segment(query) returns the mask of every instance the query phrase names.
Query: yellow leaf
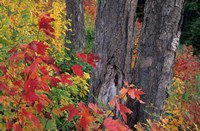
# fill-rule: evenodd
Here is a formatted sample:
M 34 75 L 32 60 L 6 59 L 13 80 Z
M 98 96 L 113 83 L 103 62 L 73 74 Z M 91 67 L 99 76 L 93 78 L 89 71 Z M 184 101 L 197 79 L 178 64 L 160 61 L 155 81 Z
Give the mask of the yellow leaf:
M 63 113 L 59 110 L 61 109 L 53 109 L 52 112 L 54 114 L 57 116 L 59 116 Z
M 113 114 L 112 110 L 107 110 L 106 113 L 107 115 L 114 116 L 114 112 Z

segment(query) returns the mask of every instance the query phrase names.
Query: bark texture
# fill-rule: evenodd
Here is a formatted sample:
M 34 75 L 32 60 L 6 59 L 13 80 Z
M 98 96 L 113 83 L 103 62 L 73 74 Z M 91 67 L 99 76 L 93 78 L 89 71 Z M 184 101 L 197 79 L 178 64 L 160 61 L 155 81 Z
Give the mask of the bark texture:
M 95 41 L 93 51 L 95 54 L 99 55 L 101 59 L 98 63 L 97 68 L 93 70 L 91 75 L 90 92 L 88 100 L 90 102 L 95 102 L 94 97 L 98 98 L 98 100 L 106 104 L 118 93 L 122 86 L 124 80 L 131 82 L 132 80 L 132 71 L 131 66 L 132 54 L 132 50 L 134 38 L 134 31 L 135 13 L 137 4 L 137 0 L 100 0 L 97 11 L 96 28 L 95 37 Z
M 72 30 L 68 30 L 66 33 L 66 39 L 71 41 L 71 43 L 66 43 L 66 47 L 70 48 L 71 50 L 82 51 L 83 51 L 85 44 L 85 36 L 84 19 L 84 15 L 83 0 L 66 0 L 67 17 L 68 18 L 66 19 L 71 21 L 71 25 L 67 24 L 67 27 Z
M 144 123 L 146 119 L 155 119 L 159 120 L 160 115 L 164 112 L 164 106 L 167 93 L 167 89 L 170 85 L 173 77 L 173 66 L 175 58 L 176 49 L 180 33 L 181 17 L 184 0 L 147 0 L 145 4 L 144 15 L 143 28 L 142 30 L 139 44 L 137 57 L 134 69 L 134 74 L 133 76 L 134 80 L 134 84 L 145 92 L 145 95 L 143 95 L 142 99 L 146 104 L 142 104 L 137 103 L 132 105 L 133 101 L 129 99 L 128 102 L 128 107 L 133 110 L 133 114 L 129 116 L 128 121 L 129 126 L 131 127 L 139 121 Z

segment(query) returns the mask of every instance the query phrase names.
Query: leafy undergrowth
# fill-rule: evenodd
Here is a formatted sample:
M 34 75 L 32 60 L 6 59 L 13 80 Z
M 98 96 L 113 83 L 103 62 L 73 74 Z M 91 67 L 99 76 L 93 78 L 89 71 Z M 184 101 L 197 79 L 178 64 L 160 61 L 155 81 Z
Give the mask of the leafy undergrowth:
M 123 87 L 117 96 L 113 98 L 108 105 L 103 106 L 107 108 L 102 109 L 95 104 L 90 103 L 87 105 L 80 101 L 79 97 L 84 97 L 87 92 L 81 93 L 81 89 L 88 91 L 88 85 L 85 80 L 88 78 L 88 74 L 83 72 L 83 68 L 81 65 L 74 63 L 70 68 L 71 72 L 62 72 L 59 67 L 55 64 L 55 60 L 49 55 L 48 48 L 50 48 L 49 44 L 45 41 L 40 40 L 38 35 L 37 35 L 36 39 L 27 44 L 17 44 L 7 53 L 8 59 L 0 63 L 0 130 L 12 130 L 16 131 L 29 130 L 27 131 L 36 130 L 75 130 L 97 130 L 106 129 L 114 131 L 123 130 L 130 130 L 126 124 L 127 120 L 127 115 L 133 112 L 120 102 L 126 99 L 123 98 L 129 96 L 133 99 L 137 99 L 140 103 L 145 103 L 140 99 L 140 95 L 145 94 L 140 90 L 125 82 Z M 50 17 L 50 14 L 41 13 L 38 22 L 38 34 L 43 33 L 52 40 L 55 39 L 55 31 L 52 26 L 54 19 Z M 100 58 L 94 54 L 77 53 L 75 58 L 79 59 L 94 68 L 96 67 L 96 62 L 98 62 Z M 116 120 L 112 118 L 116 110 L 120 113 L 122 120 Z
M 165 112 L 161 118 L 160 122 L 148 120 L 148 124 L 144 125 L 140 123 L 137 124 L 136 127 L 139 131 L 143 131 L 145 129 L 158 131 L 177 131 L 181 130 L 194 131 L 198 131 L 200 128 L 200 64 L 197 58 L 197 57 L 192 55 L 193 51 L 192 46 L 183 46 L 181 50 L 179 52 L 177 56 L 174 68 L 174 80 L 171 87 L 169 88 L 168 89 L 169 96 L 167 99 L 165 107 Z
M 40 40 L 47 41 L 50 47 L 48 49 L 51 54 L 56 60 L 63 56 L 64 56 L 64 52 L 63 48 L 64 44 L 63 44 L 65 37 L 66 26 L 65 25 L 70 22 L 66 19 L 66 13 L 65 2 L 64 0 L 56 0 L 52 1 L 40 0 L 33 0 L 29 1 L 25 0 L 1 0 L 0 3 L 0 27 L 1 25 L 0 32 L 0 51 L 1 49 L 0 56 L 0 61 L 3 61 L 9 56 L 5 53 L 9 50 L 14 46 L 23 43 L 30 43 L 32 40 L 37 39 L 38 36 Z M 53 17 L 54 21 L 54 24 L 53 22 L 52 27 L 56 29 L 54 33 L 55 37 L 53 40 L 43 34 L 39 34 L 37 26 L 38 19 L 39 15 L 43 12 L 51 13 L 50 14 L 52 19 Z

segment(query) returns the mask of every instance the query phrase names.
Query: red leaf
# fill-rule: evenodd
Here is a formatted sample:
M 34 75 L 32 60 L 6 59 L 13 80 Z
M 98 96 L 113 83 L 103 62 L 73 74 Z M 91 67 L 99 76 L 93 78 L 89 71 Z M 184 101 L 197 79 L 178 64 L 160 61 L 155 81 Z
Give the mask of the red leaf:
M 91 109 L 97 114 L 98 108 L 96 104 L 90 103 L 89 102 L 88 107 Z
M 46 35 L 51 37 L 51 38 L 55 39 L 55 35 L 53 33 L 52 34 L 50 30 L 43 29 L 43 31 Z M 52 29 L 53 29 L 53 28 L 52 27 Z M 54 31 L 53 30 L 53 32 L 54 32 Z
M 50 81 L 51 85 L 55 87 L 57 87 L 57 85 L 60 81 L 58 78 L 52 77 L 51 76 Z
M 15 47 L 14 47 L 7 52 L 10 54 L 18 52 L 17 51 L 16 45 Z
M 23 51 L 15 54 L 13 54 L 9 57 L 9 61 L 15 62 L 16 63 L 24 59 L 24 56 L 26 52 Z
M 32 41 L 29 45 L 30 49 L 31 49 L 39 54 L 44 55 L 46 54 L 46 49 L 49 47 L 42 42 L 34 41 Z
M 50 64 L 54 64 L 54 59 L 52 57 L 48 56 L 43 56 L 42 59 L 45 63 Z
M 60 77 L 61 82 L 64 84 L 68 83 L 66 84 L 71 85 L 72 85 L 72 81 L 68 79 L 72 76 L 66 74 L 62 74 Z
M 5 75 L 7 71 L 7 68 L 5 66 L 1 66 L 0 64 L 0 69 L 3 73 L 3 75 Z
M 53 103 L 46 95 L 42 94 L 40 95 L 39 96 L 39 102 L 44 105 L 52 104 L 53 106 Z
M 96 68 L 96 61 L 97 63 L 100 59 L 100 57 L 92 53 L 93 54 L 88 54 L 88 58 L 87 61 L 93 68 Z
M 11 122 L 9 122 L 6 118 L 6 129 L 8 129 L 8 130 L 13 128 L 13 126 Z
M 20 125 L 19 124 L 15 124 L 13 128 L 14 130 L 15 131 L 22 131 L 22 129 Z
M 30 112 L 28 112 L 23 108 L 21 111 L 21 115 L 25 117 L 32 122 L 32 123 L 35 127 L 40 128 L 41 126 L 39 119 L 34 115 Z
M 97 104 L 90 103 L 89 102 L 88 107 L 93 110 L 96 114 L 103 114 L 105 113 L 101 110 L 99 110 Z
M 32 63 L 34 60 L 34 56 L 31 56 L 27 53 L 25 53 L 24 57 L 25 63 Z M 34 55 L 35 55 L 35 54 L 34 53 Z
M 80 126 L 83 127 L 84 130 L 88 130 L 88 127 L 90 123 L 95 121 L 94 117 L 90 114 L 88 108 L 83 104 L 85 103 L 82 102 L 78 103 L 78 104 L 81 111 L 81 115 L 79 123 Z
M 80 58 L 83 62 L 85 62 L 89 64 L 94 68 L 96 68 L 96 61 L 97 63 L 100 59 L 101 58 L 94 54 L 88 54 L 80 53 L 76 53 L 76 57 Z
M 43 76 L 44 75 L 48 75 L 50 73 L 47 71 L 47 67 L 45 66 L 44 66 L 40 68 L 40 70 Z
M 0 83 L 0 90 L 4 90 L 8 91 L 9 89 L 6 84 L 7 83 Z
M 74 115 L 75 116 L 79 116 L 79 112 L 78 112 L 77 108 L 75 108 L 73 104 L 68 104 L 70 105 L 65 106 L 60 109 L 60 111 L 64 111 L 67 110 L 68 112 L 68 121 L 71 121 Z
M 122 104 L 118 103 L 116 105 L 117 110 L 119 111 L 123 118 L 125 122 L 127 122 L 127 118 L 126 113 L 132 114 L 131 113 L 133 112 L 131 110 Z
M 43 106 L 41 103 L 38 103 L 36 106 L 37 112 L 40 113 L 41 113 L 44 107 Z
M 32 79 L 34 80 L 29 80 L 25 82 L 24 86 L 24 90 L 27 92 L 33 92 L 38 86 L 38 80 L 36 79 Z
M 54 65 L 51 65 L 51 68 L 58 74 L 60 70 L 59 68 Z
M 38 89 L 49 92 L 50 90 L 49 86 L 47 82 L 47 81 L 49 78 L 49 76 L 42 76 L 42 78 L 39 82 L 39 88 Z
M 46 49 L 49 47 L 42 42 L 38 42 L 37 45 L 37 53 L 43 55 L 47 54 L 46 53 Z
M 83 75 L 82 66 L 81 66 L 77 64 L 73 65 L 71 68 L 73 71 L 75 75 L 76 73 L 76 75 L 81 77 L 82 79 L 83 77 Z
M 113 120 L 113 119 L 109 117 L 110 118 L 106 118 L 104 121 L 104 124 L 105 128 L 109 130 L 110 131 L 130 131 L 129 127 L 126 125 L 122 123 L 118 120 Z
M 131 98 L 133 99 L 137 98 L 135 99 L 140 100 L 140 95 L 144 94 L 143 90 L 142 92 L 141 89 L 136 89 L 132 88 L 134 89 L 129 89 L 128 93 Z
M 87 62 L 87 54 L 83 53 L 76 53 L 76 57 L 80 58 L 83 62 Z
M 26 92 L 25 91 L 22 95 L 22 96 L 30 105 L 34 103 L 35 101 L 39 101 L 39 97 L 34 93 L 36 92 L 30 91 Z
M 56 37 L 52 34 L 55 32 L 51 25 L 50 24 L 53 20 L 54 22 L 54 19 L 50 17 L 50 14 L 46 14 L 42 13 L 39 18 L 38 23 L 39 29 L 43 29 L 44 33 L 49 36 L 53 38 L 54 38 Z
M 33 42 L 29 43 L 29 48 L 36 52 L 37 50 L 37 45 L 38 41 L 31 41 Z
M 29 74 L 34 74 L 36 71 L 38 64 L 42 62 L 40 58 L 38 58 L 34 60 L 32 64 L 24 69 L 24 73 L 28 74 L 31 73 Z M 33 79 L 34 79 L 34 78 L 33 77 Z
M 42 28 L 46 29 L 49 28 L 50 24 L 49 26 L 50 22 L 54 21 L 54 19 L 52 18 L 50 18 L 50 14 L 41 13 L 40 16 L 39 20 L 38 21 L 38 25 L 40 29 Z
M 22 81 L 20 80 L 16 80 L 16 82 L 15 80 L 13 84 L 19 87 L 21 86 Z

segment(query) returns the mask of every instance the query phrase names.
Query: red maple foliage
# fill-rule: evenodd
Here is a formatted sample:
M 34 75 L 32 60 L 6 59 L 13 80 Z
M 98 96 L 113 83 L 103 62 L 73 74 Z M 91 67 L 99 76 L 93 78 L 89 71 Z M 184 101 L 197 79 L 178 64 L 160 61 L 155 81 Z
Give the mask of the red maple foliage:
M 129 127 L 121 122 L 122 121 L 117 120 L 113 120 L 113 119 L 109 117 L 104 120 L 104 125 L 108 130 L 113 131 L 130 131 Z
M 76 64 L 71 67 L 71 68 L 75 75 L 76 74 L 77 76 L 81 76 L 79 77 L 83 78 L 83 73 L 82 66 L 81 66 L 77 64 Z
M 45 43 L 37 40 L 24 45 L 20 45 L 19 48 L 15 47 L 9 51 L 10 55 L 9 59 L 4 63 L 8 64 L 0 63 L 0 71 L 2 72 L 0 78 L 0 91 L 4 94 L 0 98 L 0 104 L 4 102 L 3 100 L 9 99 L 9 104 L 1 104 L 7 108 L 10 107 L 13 109 L 9 110 L 15 116 L 4 116 L 4 121 L 5 121 L 7 130 L 13 130 L 21 131 L 29 123 L 40 130 L 42 130 L 42 123 L 40 120 L 41 117 L 48 119 L 48 120 L 53 118 L 53 114 L 51 109 L 53 108 L 55 103 L 49 95 L 52 94 L 52 89 L 57 87 L 61 84 L 66 86 L 74 84 L 71 80 L 71 75 L 67 73 L 59 74 L 59 68 L 55 64 L 54 59 L 47 54 L 46 51 L 48 47 Z M 70 104 L 58 108 L 61 113 L 67 110 L 68 114 L 68 121 L 72 120 L 75 115 L 79 118 L 75 124 L 76 128 L 79 130 L 84 130 L 106 128 L 115 131 L 115 130 L 120 131 L 129 130 L 128 126 L 119 120 L 113 120 L 103 109 L 99 108 L 97 104 L 89 103 L 87 107 L 83 102 L 79 102 L 76 106 L 72 104 Z M 144 94 L 141 90 L 133 88 L 126 83 L 124 88 L 120 92 L 121 94 L 113 99 L 113 105 L 117 105 L 114 107 L 119 111 L 123 118 L 125 122 L 127 121 L 126 114 L 130 114 L 131 110 L 124 105 L 119 103 L 117 99 L 122 99 L 124 96 L 129 95 L 134 99 L 140 100 L 140 95 Z M 53 38 L 56 37 L 53 35 L 54 31 L 50 24 L 53 20 L 49 14 L 42 14 L 39 19 L 38 22 L 39 29 L 43 30 L 45 34 Z M 94 54 L 77 53 L 76 56 L 93 67 L 97 67 L 96 63 L 101 59 Z M 82 66 L 76 64 L 71 67 L 74 74 L 78 76 L 83 77 Z M 100 122 L 99 118 L 103 119 Z
M 38 23 L 39 30 L 40 29 L 42 29 L 44 33 L 48 36 L 49 36 L 53 38 L 55 38 L 55 35 L 53 33 L 55 32 L 51 25 L 49 24 L 53 21 L 55 20 L 49 16 L 51 15 L 49 14 L 42 13 L 39 18 Z
M 82 61 L 87 63 L 93 67 L 94 68 L 96 68 L 96 64 L 100 59 L 101 58 L 93 53 L 91 54 L 80 53 L 76 53 L 76 57 L 80 58 Z

